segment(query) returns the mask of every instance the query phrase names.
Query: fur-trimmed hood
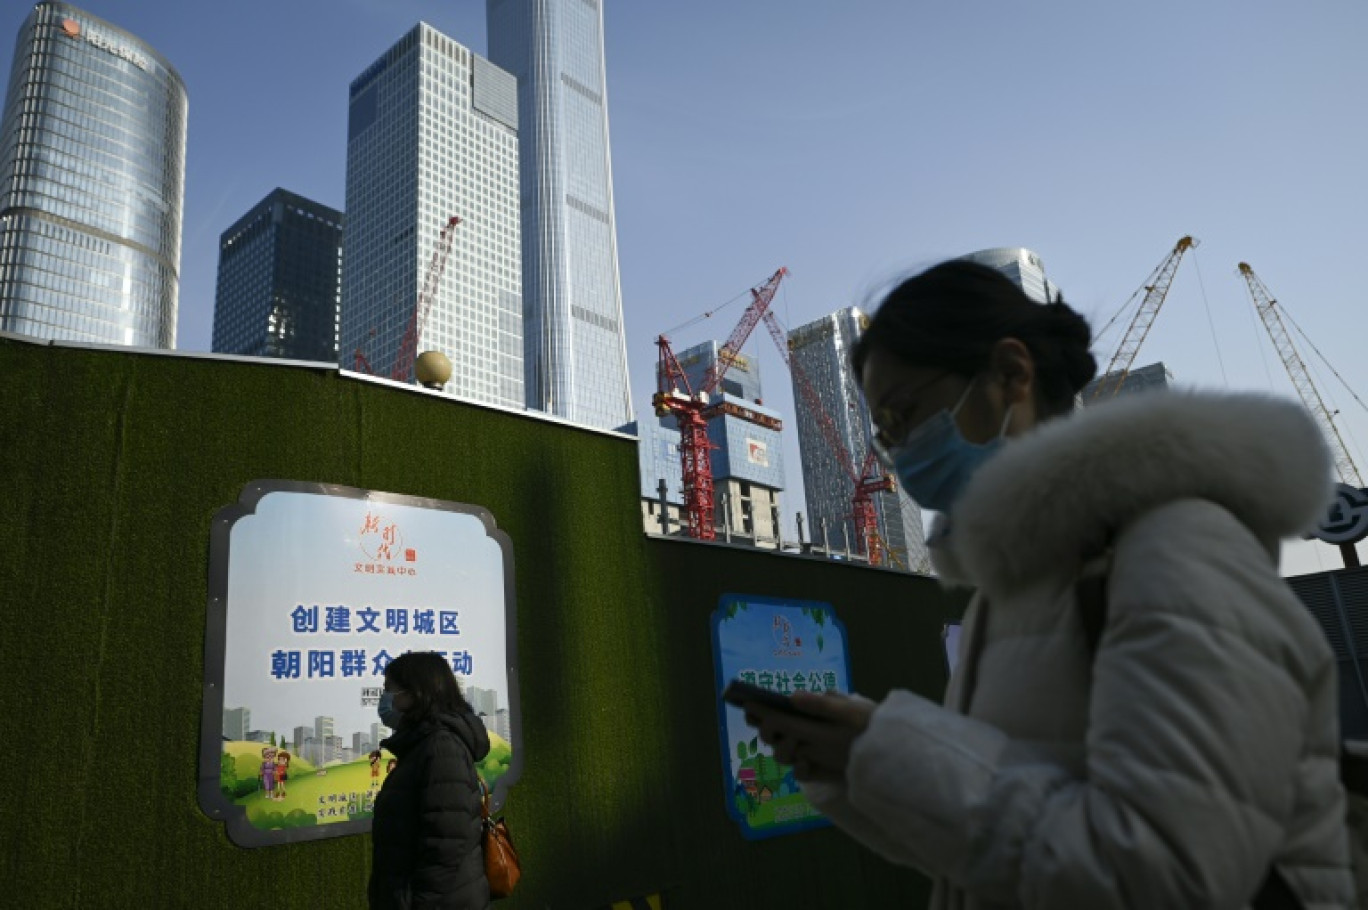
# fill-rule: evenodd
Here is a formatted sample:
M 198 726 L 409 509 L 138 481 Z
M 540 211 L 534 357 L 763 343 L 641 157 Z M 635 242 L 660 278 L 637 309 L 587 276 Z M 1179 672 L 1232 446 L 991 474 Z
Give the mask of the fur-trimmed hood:
M 1084 558 L 1099 553 L 1116 533 L 1144 513 L 1171 502 L 1191 498 L 1209 500 L 1228 510 L 1274 553 L 1279 540 L 1313 529 L 1331 501 L 1333 465 L 1320 429 L 1306 410 L 1294 402 L 1260 395 L 1154 391 L 1088 408 L 1068 418 L 1052 421 L 1009 443 L 981 468 L 948 518 L 939 516 L 931 547 L 934 566 L 946 583 L 995 587 L 1075 569 Z

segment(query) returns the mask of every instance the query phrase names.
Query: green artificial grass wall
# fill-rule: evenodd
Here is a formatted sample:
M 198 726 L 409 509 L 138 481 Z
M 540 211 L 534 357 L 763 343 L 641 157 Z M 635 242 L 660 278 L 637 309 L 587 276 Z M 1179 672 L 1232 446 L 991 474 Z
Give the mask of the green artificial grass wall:
M 255 849 L 238 848 L 199 808 L 196 796 L 210 520 L 256 479 L 330 483 L 473 504 L 487 508 L 514 542 L 523 766 L 506 812 L 524 860 L 525 878 L 510 907 L 586 908 L 660 892 L 667 907 L 917 906 L 925 901 L 926 880 L 884 862 L 831 828 L 749 843 L 725 813 L 708 617 L 726 592 L 830 601 L 848 631 L 853 681 L 871 696 L 898 685 L 935 695 L 944 683 L 938 631 L 963 605 L 926 578 L 642 534 L 635 441 L 346 377 L 330 369 L 39 344 L 0 336 L 0 469 L 10 489 L 0 533 L 0 681 L 5 693 L 11 773 L 0 793 L 5 898 L 25 907 L 364 908 L 370 844 L 366 835 Z

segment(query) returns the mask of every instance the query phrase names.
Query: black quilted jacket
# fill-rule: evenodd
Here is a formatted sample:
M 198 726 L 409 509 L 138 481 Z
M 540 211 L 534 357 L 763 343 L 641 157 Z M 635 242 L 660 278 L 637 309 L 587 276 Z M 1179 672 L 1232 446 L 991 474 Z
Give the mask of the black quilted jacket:
M 400 731 L 380 744 L 398 757 L 397 765 L 386 779 L 376 800 L 372 825 L 373 857 L 369 891 L 370 910 L 471 910 L 488 907 L 490 898 L 483 862 L 480 807 L 481 791 L 474 764 L 490 752 L 488 735 L 480 719 L 470 713 L 459 715 L 439 715 L 413 728 Z

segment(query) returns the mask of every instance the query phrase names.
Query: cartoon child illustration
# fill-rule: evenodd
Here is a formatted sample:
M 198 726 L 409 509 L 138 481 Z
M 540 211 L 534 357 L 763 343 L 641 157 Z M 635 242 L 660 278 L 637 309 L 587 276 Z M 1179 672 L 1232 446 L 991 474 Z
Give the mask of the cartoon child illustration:
M 392 758 L 388 761 L 385 772 L 386 776 L 393 772 L 397 764 L 397 758 Z
M 290 753 L 282 749 L 278 751 L 275 760 L 275 769 L 276 785 L 274 799 L 283 800 L 287 797 L 286 784 L 291 757 Z
M 370 785 L 372 788 L 380 786 L 379 776 L 380 774 L 380 760 L 382 756 L 380 750 L 374 750 L 369 753 L 370 779 L 371 777 Z
M 261 750 L 262 760 L 260 771 L 264 795 L 265 799 L 273 799 L 276 780 L 276 766 L 275 759 L 277 752 L 275 748 L 267 746 Z

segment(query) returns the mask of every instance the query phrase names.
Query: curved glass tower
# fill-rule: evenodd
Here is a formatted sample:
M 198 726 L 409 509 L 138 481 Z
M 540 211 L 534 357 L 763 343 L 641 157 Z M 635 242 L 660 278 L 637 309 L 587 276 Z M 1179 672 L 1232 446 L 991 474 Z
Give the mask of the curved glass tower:
M 960 257 L 998 270 L 1011 279 L 1030 297 L 1038 302 L 1047 303 L 1053 300 L 1059 289 L 1046 277 L 1043 264 L 1038 255 L 1029 249 L 1013 247 L 1005 247 L 980 250 Z
M 73 6 L 54 2 L 39 2 L 19 32 L 0 132 L 0 329 L 41 338 L 171 349 L 175 343 L 184 174 L 187 98 L 182 78 L 160 54 L 136 37 Z
M 600 0 L 487 0 L 489 59 L 517 77 L 521 179 L 525 394 L 528 407 L 598 428 L 617 429 L 632 420 L 619 276 L 609 144 L 602 19 Z

